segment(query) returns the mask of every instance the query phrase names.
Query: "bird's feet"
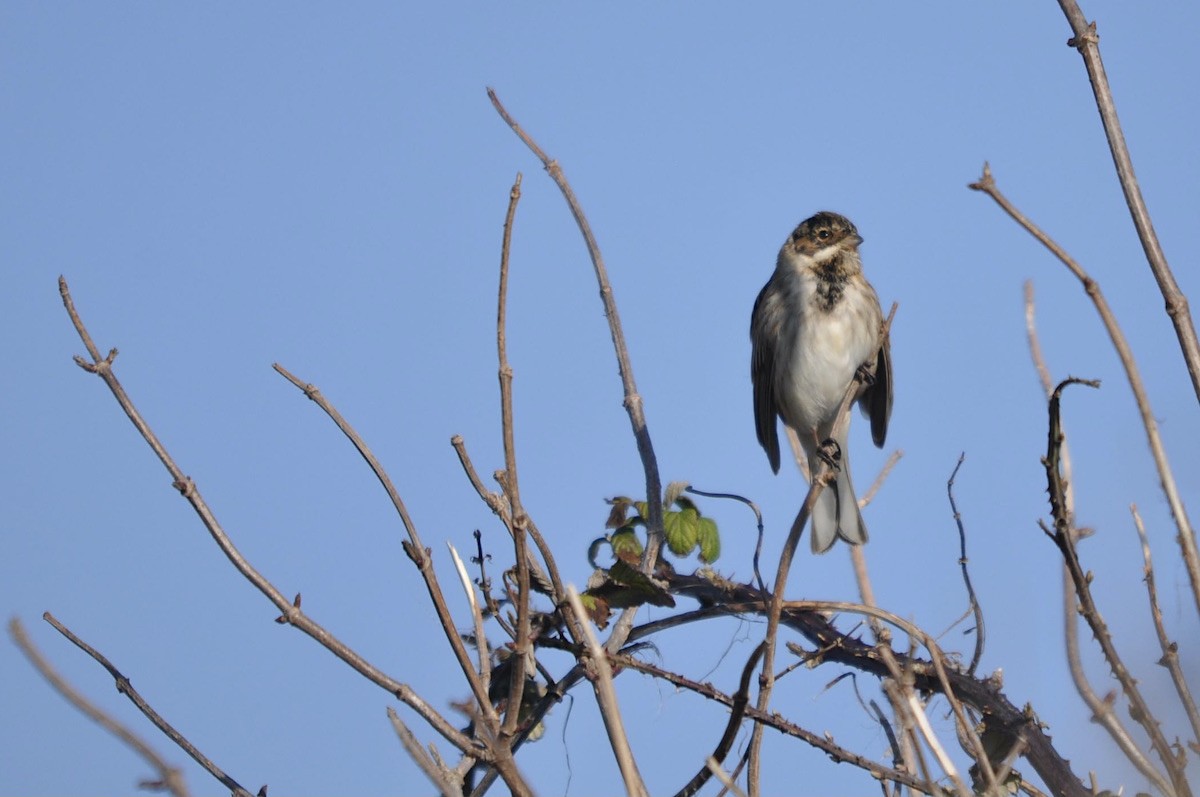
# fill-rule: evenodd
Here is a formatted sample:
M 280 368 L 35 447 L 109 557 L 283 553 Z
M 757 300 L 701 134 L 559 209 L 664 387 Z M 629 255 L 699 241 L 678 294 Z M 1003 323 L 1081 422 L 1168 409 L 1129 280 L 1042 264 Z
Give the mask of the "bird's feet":
M 868 387 L 874 385 L 875 381 L 875 372 L 873 367 L 864 362 L 858 366 L 856 373 L 856 377 L 860 382 Z
M 817 456 L 834 470 L 840 470 L 840 462 L 842 454 L 840 445 L 834 438 L 828 438 L 820 444 L 817 450 Z

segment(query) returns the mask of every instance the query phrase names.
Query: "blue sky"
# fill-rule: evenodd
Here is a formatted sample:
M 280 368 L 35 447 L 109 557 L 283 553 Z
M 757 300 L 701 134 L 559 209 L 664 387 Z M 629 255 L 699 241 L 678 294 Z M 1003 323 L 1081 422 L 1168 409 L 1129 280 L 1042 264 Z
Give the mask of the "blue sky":
M 321 412 L 269 368 L 276 361 L 320 387 L 371 444 L 400 489 L 466 626 L 444 543 L 469 551 L 476 527 L 500 559 L 503 533 L 464 479 L 448 440 L 461 433 L 482 474 L 502 465 L 495 364 L 495 301 L 501 225 L 514 174 L 525 173 L 513 247 L 509 334 L 523 498 L 575 584 L 587 581 L 586 545 L 603 530 L 606 497 L 644 489 L 587 252 L 555 187 L 487 103 L 488 85 L 565 169 L 588 213 L 608 263 L 664 479 L 751 496 L 764 510 L 772 562 L 805 488 L 794 470 L 773 476 L 754 438 L 748 372 L 750 307 L 791 227 L 819 208 L 846 213 L 864 234 L 864 264 L 885 305 L 900 304 L 892 335 L 897 398 L 886 452 L 873 449 L 860 418 L 852 438 L 856 482 L 866 486 L 893 447 L 906 455 L 865 515 L 873 537 L 866 551 L 881 604 L 939 634 L 966 608 L 944 482 L 965 450 L 957 491 L 989 637 L 981 671 L 1003 667 L 1008 697 L 1034 706 L 1080 774 L 1093 767 L 1105 785 L 1138 787 L 1076 697 L 1062 662 L 1057 553 L 1034 524 L 1044 515 L 1045 405 L 1025 347 L 1021 283 L 1035 280 L 1043 345 L 1053 373 L 1104 379 L 1102 391 L 1071 390 L 1064 405 L 1075 459 L 1080 521 L 1098 531 L 1082 554 L 1102 592 L 1101 607 L 1151 696 L 1169 692 L 1149 629 L 1129 504 L 1141 506 L 1157 554 L 1164 612 L 1192 674 L 1200 670 L 1197 626 L 1173 548 L 1173 531 L 1126 382 L 1090 303 L 1068 273 L 984 197 L 965 189 L 988 159 L 1003 191 L 1077 257 L 1101 284 L 1137 353 L 1185 502 L 1200 488 L 1200 418 L 1172 331 L 1125 211 L 1081 63 L 1056 3 L 654 5 L 633 9 L 530 6 L 6 3 L 0 13 L 1 322 L 8 373 L 0 422 L 0 609 L 25 620 L 36 641 L 75 684 L 184 763 L 115 692 L 106 674 L 37 619 L 48 609 L 111 658 L 164 715 L 248 788 L 306 794 L 428 791 L 386 723 L 388 699 L 299 633 L 273 624 L 274 609 L 232 570 L 100 382 L 70 362 L 83 349 L 62 310 L 55 281 L 63 273 L 100 348 L 118 347 L 117 375 L 248 558 L 324 625 L 440 708 L 465 697 L 383 491 Z M 1184 291 L 1197 296 L 1197 53 L 1168 43 L 1200 22 L 1195 5 L 1090 3 L 1121 116 L 1156 227 Z M 53 695 L 9 645 L 1 645 L 0 793 L 94 795 L 129 791 L 146 767 Z M 652 792 L 678 789 L 715 742 L 725 713 L 634 674 L 619 679 L 633 741 Z M 521 761 L 541 794 L 613 793 L 620 776 L 598 743 L 594 698 L 585 692 L 550 715 L 547 735 Z M 879 756 L 885 741 L 829 667 L 785 680 L 775 705 L 815 729 Z M 732 622 L 674 632 L 659 642 L 662 662 L 730 689 L 764 626 Z M 767 793 L 875 793 L 867 776 L 769 737 Z M 857 595 L 844 548 L 823 557 L 799 556 L 790 581 L 794 597 L 846 599 Z M 722 574 L 748 579 L 754 527 L 740 506 L 703 502 L 723 530 Z M 220 786 L 187 764 L 194 793 L 216 794 Z M 1102 693 L 1111 686 L 1100 661 L 1088 665 Z M 970 652 L 959 626 L 942 645 Z

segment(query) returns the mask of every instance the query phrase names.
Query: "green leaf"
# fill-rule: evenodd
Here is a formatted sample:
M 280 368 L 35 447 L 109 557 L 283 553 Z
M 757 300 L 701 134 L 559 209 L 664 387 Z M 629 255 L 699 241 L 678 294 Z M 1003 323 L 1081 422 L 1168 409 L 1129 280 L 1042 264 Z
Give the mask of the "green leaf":
M 664 529 L 669 549 L 677 556 L 687 556 L 694 550 L 698 542 L 700 516 L 694 508 L 688 508 L 678 512 L 668 512 L 664 514 Z
M 710 564 L 716 561 L 720 554 L 721 546 L 717 525 L 712 519 L 703 517 L 699 519 L 698 542 L 700 550 L 699 557 L 702 562 Z

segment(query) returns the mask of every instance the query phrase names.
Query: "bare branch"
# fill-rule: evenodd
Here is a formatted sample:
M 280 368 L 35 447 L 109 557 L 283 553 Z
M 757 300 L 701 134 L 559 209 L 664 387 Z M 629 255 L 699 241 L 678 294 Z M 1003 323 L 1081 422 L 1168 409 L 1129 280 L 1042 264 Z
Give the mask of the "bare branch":
M 1144 580 L 1146 584 L 1152 619 L 1163 655 L 1158 663 L 1167 669 L 1191 724 L 1194 743 L 1200 743 L 1200 712 L 1182 671 L 1179 661 L 1177 644 L 1169 639 L 1158 602 L 1156 585 L 1149 541 L 1142 519 L 1135 505 L 1131 505 L 1130 509 L 1141 546 L 1144 564 Z
M 1023 710 L 1012 704 L 1002 693 L 997 680 L 972 677 L 962 672 L 910 657 L 904 661 L 904 670 L 918 691 L 944 693 L 949 690 L 963 703 L 985 718 L 986 725 L 994 733 L 1013 742 L 1024 736 L 1029 741 L 1025 757 L 1054 794 L 1066 797 L 1083 797 L 1089 793 L 1051 742 L 1042 723 L 1030 709 Z M 877 616 L 925 643 L 937 644 L 931 637 L 895 615 L 860 604 L 825 601 L 789 601 L 784 603 L 779 623 L 797 631 L 822 651 L 822 660 L 843 664 L 880 677 L 891 677 L 891 672 L 883 660 L 878 646 L 868 644 L 835 628 L 827 617 L 835 611 Z M 708 579 L 698 575 L 670 574 L 666 580 L 672 594 L 692 597 L 715 613 L 727 615 L 765 614 L 771 596 L 750 585 Z M 747 710 L 747 717 L 756 718 L 753 710 Z
M 192 506 L 216 544 L 239 572 L 281 611 L 281 620 L 301 630 L 365 677 L 414 709 L 441 735 L 464 752 L 473 749 L 473 743 L 423 700 L 408 686 L 383 673 L 309 617 L 246 560 L 223 529 L 193 481 L 182 472 L 137 410 L 113 371 L 112 362 L 116 355 L 116 348 L 103 360 L 99 359 L 96 347 L 75 308 L 65 279 L 60 276 L 59 287 L 67 312 L 94 361 L 90 364 L 77 357 L 76 362 L 85 370 L 98 376 L 105 382 L 123 410 L 172 476 L 174 486 Z M 491 757 L 480 751 L 481 757 Z
M 406 752 L 430 780 L 438 789 L 442 797 L 462 797 L 461 790 L 456 788 L 454 775 L 438 765 L 431 755 L 425 751 L 412 732 L 393 708 L 388 707 L 387 714 L 399 739 Z
M 865 507 L 870 504 L 883 485 L 893 469 L 904 455 L 904 451 L 897 448 L 889 457 L 868 489 L 859 500 L 860 509 Z
M 608 736 L 625 784 L 626 792 L 631 797 L 648 797 L 648 792 L 640 774 L 626 735 L 613 682 L 613 675 L 606 651 L 599 643 L 589 624 L 584 623 L 584 640 L 595 675 L 594 688 Z M 576 615 L 580 617 L 586 616 L 577 591 L 568 585 L 567 593 Z
M 743 714 L 755 722 L 802 741 L 825 753 L 836 763 L 844 762 L 863 769 L 878 779 L 891 781 L 930 794 L 937 793 L 941 790 L 929 782 L 924 781 L 905 771 L 885 766 L 839 745 L 830 739 L 806 729 L 774 712 L 765 712 L 748 705 Z M 658 667 L 629 655 L 622 654 L 615 659 L 623 666 L 655 677 L 733 709 L 737 698 L 715 688 L 711 683 L 701 683 Z
M 1118 117 L 1114 101 L 1101 57 L 1095 23 L 1088 23 L 1076 0 L 1059 0 L 1059 4 L 1072 28 L 1073 36 L 1066 44 L 1078 50 L 1084 62 L 1124 196 L 1148 263 L 1166 304 L 1166 311 L 1174 326 L 1195 393 L 1200 400 L 1200 347 L 1186 297 L 1178 286 L 1158 239 L 1148 210 L 1144 201 Z
M 1189 577 L 1196 606 L 1200 611 L 1200 557 L 1193 528 L 1187 515 L 1175 481 L 1141 375 L 1129 344 L 1098 285 L 1068 253 L 1016 208 L 997 188 L 989 166 L 985 162 L 981 179 L 968 187 L 987 194 L 1010 216 L 1056 256 L 1076 277 L 1092 300 L 1102 320 L 1125 371 L 1136 401 L 1152 456 L 1155 462 L 1161 485 L 1179 532 L 1178 540 Z
M 493 733 L 499 728 L 499 718 L 488 696 L 487 689 L 471 663 L 469 655 L 450 612 L 433 567 L 429 549 L 425 548 L 399 494 L 387 473 L 364 440 L 315 385 L 302 381 L 276 362 L 273 368 L 325 412 L 361 455 L 387 493 L 408 534 L 408 539 L 402 541 L 403 549 L 418 569 L 438 617 L 439 622 L 462 671 L 473 692 L 482 717 Z
M 234 779 L 223 771 L 155 711 L 132 686 L 128 679 L 105 657 L 77 636 L 48 612 L 42 615 L 46 621 L 70 641 L 86 653 L 109 672 L 115 681 L 118 692 L 124 695 L 165 735 L 215 778 L 238 797 L 250 797 L 250 793 Z
M 691 797 L 701 789 L 714 773 L 710 763 L 715 762 L 718 766 L 723 763 L 734 743 L 749 702 L 750 681 L 757 663 L 763 652 L 765 643 L 760 643 L 751 654 L 743 669 L 738 691 L 732 698 L 730 715 L 722 736 L 712 754 L 707 757 L 707 762 L 688 783 L 677 793 L 675 797 Z
M 498 373 L 501 401 L 502 431 L 505 467 L 501 484 L 508 499 L 518 583 L 516 601 L 517 619 L 507 705 L 502 731 L 504 736 L 511 737 L 517 725 L 524 690 L 528 659 L 532 659 L 530 609 L 531 598 L 529 556 L 527 548 L 527 516 L 521 503 L 515 446 L 512 393 L 512 369 L 508 361 L 506 339 L 507 292 L 512 231 L 515 214 L 521 194 L 522 174 L 518 173 L 513 184 L 503 229 L 498 296 L 497 325 Z
M 1068 668 L 1077 691 L 1092 713 L 1093 720 L 1104 728 L 1130 762 L 1165 794 L 1170 791 L 1169 784 L 1146 757 L 1137 742 L 1132 738 L 1114 709 L 1113 702 L 1100 697 L 1092 686 L 1083 667 L 1080 651 L 1078 628 L 1080 610 L 1070 569 L 1064 561 L 1062 568 L 1062 602 L 1065 648 Z M 1033 283 L 1027 280 L 1024 285 L 1024 296 L 1027 336 L 1032 359 L 1048 401 L 1053 394 L 1055 387 L 1043 354 L 1037 332 Z M 1075 496 L 1070 448 L 1060 419 L 1059 464 L 1063 511 L 1068 519 L 1072 536 L 1077 541 L 1080 535 L 1075 525 Z
M 12 640 L 42 677 L 65 699 L 86 716 L 112 734 L 146 761 L 157 773 L 158 783 L 175 797 L 188 797 L 189 793 L 181 771 L 169 764 L 139 736 L 91 702 L 62 677 L 33 644 L 19 619 L 14 617 L 10 619 L 8 627 Z M 121 689 L 122 680 L 118 679 L 118 689 Z
M 585 241 L 597 278 L 624 389 L 624 404 L 630 419 L 645 474 L 648 509 L 648 543 L 642 559 L 642 569 L 649 574 L 657 560 L 663 539 L 662 507 L 659 503 L 662 489 L 656 458 L 644 414 L 642 398 L 638 392 L 615 300 L 601 253 L 586 216 L 559 164 L 548 156 L 502 105 L 494 90 L 488 88 L 487 93 L 497 112 L 541 162 L 562 193 Z M 611 653 L 622 645 L 632 620 L 631 612 L 626 612 L 606 644 Z

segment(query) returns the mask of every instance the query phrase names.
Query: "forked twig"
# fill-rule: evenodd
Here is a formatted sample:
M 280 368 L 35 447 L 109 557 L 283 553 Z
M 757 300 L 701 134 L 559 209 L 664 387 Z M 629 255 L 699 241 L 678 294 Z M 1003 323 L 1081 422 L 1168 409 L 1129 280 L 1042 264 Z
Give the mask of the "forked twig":
M 430 755 L 421 745 L 412 732 L 392 707 L 388 707 L 387 715 L 405 751 L 438 789 L 442 797 L 462 797 L 461 787 L 456 788 L 455 778 Z
M 476 671 L 450 612 L 436 575 L 429 550 L 425 548 L 403 501 L 388 474 L 364 440 L 315 385 L 302 381 L 276 362 L 272 368 L 301 391 L 324 411 L 357 450 L 387 493 L 408 534 L 408 539 L 402 541 L 403 549 L 418 569 L 439 619 L 443 632 L 474 695 L 482 719 L 494 734 L 499 728 L 499 718 L 488 696 L 487 688 Z

